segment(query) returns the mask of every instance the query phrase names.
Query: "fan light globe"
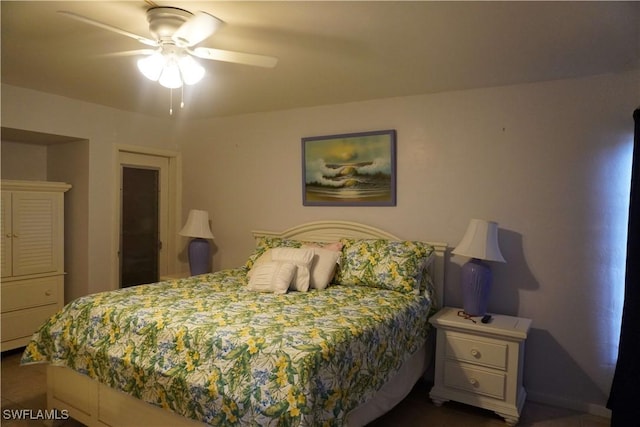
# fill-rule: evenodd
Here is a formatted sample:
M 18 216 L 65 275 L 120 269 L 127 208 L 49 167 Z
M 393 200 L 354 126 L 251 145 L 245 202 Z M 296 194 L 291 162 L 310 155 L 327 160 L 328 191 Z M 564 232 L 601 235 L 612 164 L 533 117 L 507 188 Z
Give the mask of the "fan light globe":
M 204 77 L 205 71 L 203 67 L 189 55 L 185 55 L 180 58 L 178 63 L 182 77 L 184 83 L 188 85 L 192 85 L 197 83 Z
M 138 60 L 137 64 L 138 68 L 145 77 L 153 81 L 158 81 L 162 73 L 165 62 L 165 58 L 160 52 L 156 52 L 151 55 Z
M 165 64 L 164 68 L 160 77 L 159 82 L 164 87 L 172 89 L 179 88 L 182 86 L 182 81 L 179 67 L 177 61 L 173 58 L 169 58 Z

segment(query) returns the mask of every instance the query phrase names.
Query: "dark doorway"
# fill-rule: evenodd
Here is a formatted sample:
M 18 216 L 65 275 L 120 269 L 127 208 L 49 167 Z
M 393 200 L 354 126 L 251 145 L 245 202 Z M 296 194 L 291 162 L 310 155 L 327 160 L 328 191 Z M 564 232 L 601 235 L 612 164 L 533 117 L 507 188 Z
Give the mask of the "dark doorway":
M 120 287 L 127 287 L 147 283 L 157 282 L 159 278 L 159 266 L 158 257 L 160 241 L 159 236 L 159 170 L 130 167 L 122 167 L 121 238 L 120 258 L 121 268 Z

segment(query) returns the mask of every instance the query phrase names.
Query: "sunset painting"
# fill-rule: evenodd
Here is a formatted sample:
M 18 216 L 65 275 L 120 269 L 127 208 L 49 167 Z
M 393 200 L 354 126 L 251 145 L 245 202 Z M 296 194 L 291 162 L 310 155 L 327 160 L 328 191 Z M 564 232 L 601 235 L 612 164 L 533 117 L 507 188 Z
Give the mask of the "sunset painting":
M 395 129 L 352 134 L 302 138 L 303 176 L 303 204 L 309 206 L 395 206 L 396 202 L 395 152 L 396 134 Z

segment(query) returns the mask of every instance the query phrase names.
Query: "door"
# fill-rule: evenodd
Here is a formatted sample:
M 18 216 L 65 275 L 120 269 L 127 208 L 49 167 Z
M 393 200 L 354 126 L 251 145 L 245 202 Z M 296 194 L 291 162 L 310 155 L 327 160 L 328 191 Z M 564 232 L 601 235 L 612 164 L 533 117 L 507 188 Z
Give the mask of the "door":
M 159 277 L 167 272 L 167 257 L 163 245 L 167 230 L 166 220 L 168 159 L 163 157 L 122 152 L 120 156 L 121 175 L 120 224 L 120 247 L 119 251 L 120 269 L 120 288 L 159 281 Z

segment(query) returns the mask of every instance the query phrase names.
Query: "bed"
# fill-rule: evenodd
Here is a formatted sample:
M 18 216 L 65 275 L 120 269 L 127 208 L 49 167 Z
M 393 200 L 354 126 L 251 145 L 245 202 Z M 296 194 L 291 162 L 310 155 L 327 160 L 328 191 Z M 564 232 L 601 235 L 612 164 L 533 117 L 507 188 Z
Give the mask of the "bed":
M 88 426 L 176 426 L 221 425 L 362 426 L 383 414 L 404 398 L 429 366 L 433 342 L 427 319 L 442 302 L 446 243 L 405 241 L 383 230 L 357 223 L 341 221 L 310 222 L 281 232 L 253 231 L 257 247 L 244 266 L 210 274 L 111 291 L 79 298 L 66 306 L 36 333 L 23 354 L 22 363 L 47 363 L 47 408 L 61 410 Z

